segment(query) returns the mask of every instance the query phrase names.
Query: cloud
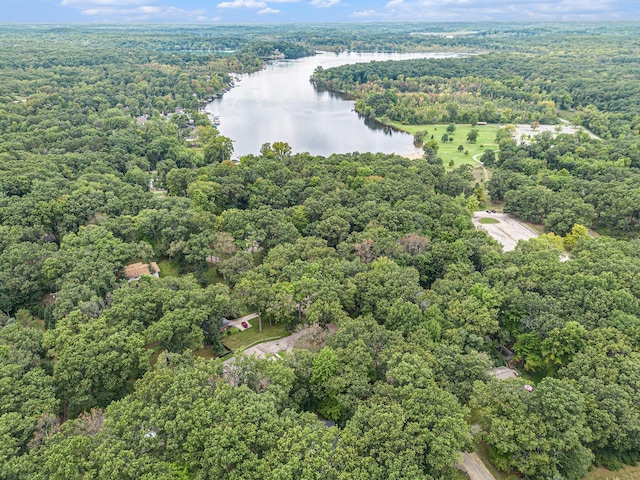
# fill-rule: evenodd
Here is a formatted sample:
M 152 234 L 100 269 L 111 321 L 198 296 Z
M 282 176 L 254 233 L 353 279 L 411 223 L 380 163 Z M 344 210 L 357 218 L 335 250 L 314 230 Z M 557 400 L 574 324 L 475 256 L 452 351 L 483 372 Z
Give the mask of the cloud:
M 313 0 L 309 3 L 313 6 L 319 8 L 327 8 L 339 4 L 341 0 Z
M 276 14 L 280 12 L 280 10 L 267 7 L 257 12 L 258 16 L 259 15 Z
M 130 8 L 110 7 L 97 7 L 84 9 L 80 12 L 84 15 L 96 17 L 102 17 L 105 19 L 112 19 L 130 21 L 137 21 L 169 18 L 174 19 L 178 18 L 194 20 L 201 20 L 205 11 L 204 9 L 188 10 L 172 6 L 154 6 L 144 5 L 137 7 Z
M 593 18 L 608 19 L 615 18 L 620 14 L 619 10 L 624 9 L 626 4 L 618 0 L 539 0 L 535 2 L 527 0 L 389 0 L 384 8 L 397 20 L 431 21 L 496 21 L 521 20 L 525 21 L 548 20 L 583 20 Z
M 222 2 L 217 5 L 218 8 L 227 8 L 231 9 L 240 8 L 250 8 L 263 9 L 267 7 L 266 3 L 262 1 L 250 0 L 234 0 L 230 1 Z
M 385 16 L 385 14 L 378 12 L 374 10 L 367 10 L 365 11 L 356 11 L 352 12 L 350 16 L 353 17 L 357 18 L 378 17 Z

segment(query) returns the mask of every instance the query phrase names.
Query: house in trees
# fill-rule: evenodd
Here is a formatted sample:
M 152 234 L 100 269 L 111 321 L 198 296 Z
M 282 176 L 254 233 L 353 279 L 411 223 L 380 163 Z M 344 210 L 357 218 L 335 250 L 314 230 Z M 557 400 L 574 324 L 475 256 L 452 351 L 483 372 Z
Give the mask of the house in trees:
M 144 264 L 141 262 L 131 264 L 124 267 L 124 271 L 125 275 L 129 282 L 133 281 L 137 281 L 144 275 L 151 275 L 157 278 L 159 275 L 160 269 L 156 262 L 152 262 L 148 264 Z
M 221 326 L 219 330 L 220 333 L 223 333 L 231 327 L 233 326 L 230 320 L 224 317 L 222 317 L 221 324 Z

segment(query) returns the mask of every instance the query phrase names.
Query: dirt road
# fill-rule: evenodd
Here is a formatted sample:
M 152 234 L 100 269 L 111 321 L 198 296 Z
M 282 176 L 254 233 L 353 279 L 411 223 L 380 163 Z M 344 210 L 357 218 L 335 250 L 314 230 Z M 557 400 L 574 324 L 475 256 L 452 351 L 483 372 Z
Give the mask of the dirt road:
M 518 220 L 507 214 L 501 213 L 489 213 L 483 211 L 479 212 L 474 212 L 473 221 L 477 228 L 483 229 L 491 236 L 503 245 L 503 251 L 509 251 L 514 250 L 519 240 L 527 240 L 537 237 L 538 233 L 535 232 Z M 484 224 L 479 220 L 483 218 L 490 218 L 499 222 L 495 223 Z

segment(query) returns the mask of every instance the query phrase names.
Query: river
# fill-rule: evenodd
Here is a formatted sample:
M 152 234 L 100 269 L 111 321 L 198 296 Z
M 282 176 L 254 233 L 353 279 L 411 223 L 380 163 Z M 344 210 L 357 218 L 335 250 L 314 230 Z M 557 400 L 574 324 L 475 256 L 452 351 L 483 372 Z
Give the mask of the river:
M 412 53 L 320 53 L 316 56 L 293 60 L 278 60 L 267 65 L 265 69 L 251 74 L 237 74 L 236 87 L 208 105 L 207 110 L 220 117 L 219 131 L 234 140 L 234 157 L 250 154 L 258 154 L 262 144 L 283 141 L 289 143 L 294 153 L 307 151 L 314 155 L 328 156 L 333 153 L 362 152 L 375 152 L 408 154 L 421 152 L 413 146 L 413 137 L 406 133 L 394 131 L 377 123 L 361 117 L 354 111 L 354 101 L 335 93 L 316 90 L 309 80 L 316 67 L 321 66 L 325 69 L 347 64 L 375 61 L 452 57 L 456 54 Z

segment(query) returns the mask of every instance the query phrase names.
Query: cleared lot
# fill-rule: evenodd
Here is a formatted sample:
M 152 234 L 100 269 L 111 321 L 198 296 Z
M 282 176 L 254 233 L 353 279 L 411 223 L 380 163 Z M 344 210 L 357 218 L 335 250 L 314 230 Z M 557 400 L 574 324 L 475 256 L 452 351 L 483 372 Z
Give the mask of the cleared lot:
M 479 212 L 474 212 L 473 221 L 476 227 L 484 230 L 501 244 L 503 245 L 503 251 L 509 251 L 514 250 L 519 240 L 527 240 L 537 237 L 538 233 L 535 232 L 518 220 L 507 214 L 501 213 L 489 213 L 483 211 Z M 481 223 L 481 218 L 489 218 L 497 221 L 499 223 Z

